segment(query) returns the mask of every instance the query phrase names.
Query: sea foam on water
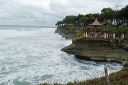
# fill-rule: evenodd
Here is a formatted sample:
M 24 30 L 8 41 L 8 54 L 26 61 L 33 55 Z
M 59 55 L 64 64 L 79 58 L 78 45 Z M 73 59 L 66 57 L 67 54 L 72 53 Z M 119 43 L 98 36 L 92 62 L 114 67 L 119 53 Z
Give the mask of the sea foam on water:
M 7 27 L 5 26 L 5 27 L 0 29 L 0 85 L 36 85 L 39 83 L 44 83 L 42 82 L 49 83 L 59 83 L 57 82 L 64 84 L 69 82 L 78 81 L 82 81 L 95 78 L 95 77 L 99 77 L 104 76 L 104 67 L 107 63 L 104 63 L 98 64 L 94 62 L 84 61 L 78 60 L 72 55 L 67 54 L 61 51 L 62 48 L 70 44 L 71 44 L 71 40 L 67 40 L 63 38 L 59 35 L 54 33 L 55 29 L 53 28 L 32 27 L 8 27 L 8 29 L 3 29 Z M 119 64 L 114 63 L 112 64 L 108 64 L 112 69 L 111 73 L 112 72 L 120 71 L 123 67 Z

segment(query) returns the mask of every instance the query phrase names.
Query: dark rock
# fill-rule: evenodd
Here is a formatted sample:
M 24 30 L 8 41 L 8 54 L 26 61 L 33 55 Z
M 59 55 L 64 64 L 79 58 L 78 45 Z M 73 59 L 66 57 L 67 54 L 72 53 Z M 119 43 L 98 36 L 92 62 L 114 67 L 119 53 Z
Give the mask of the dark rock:
M 117 46 L 111 44 L 111 42 L 102 40 L 83 40 L 85 39 L 74 42 L 70 45 L 63 48 L 62 51 L 67 52 L 67 53 L 75 55 L 75 57 L 79 59 L 92 61 L 101 62 L 114 62 L 123 64 L 124 66 L 128 66 L 128 52 L 122 49 Z
M 70 32 L 65 28 L 59 27 L 61 28 L 58 27 L 55 32 L 56 33 L 60 33 L 58 34 L 67 39 L 73 39 L 75 36 L 75 32 Z

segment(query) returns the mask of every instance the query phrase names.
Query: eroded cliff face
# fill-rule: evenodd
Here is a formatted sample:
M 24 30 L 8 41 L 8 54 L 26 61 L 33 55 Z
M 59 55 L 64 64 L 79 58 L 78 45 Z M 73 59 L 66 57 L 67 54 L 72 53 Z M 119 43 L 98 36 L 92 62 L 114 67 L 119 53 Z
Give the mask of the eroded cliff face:
M 75 36 L 75 32 L 74 31 L 70 31 L 65 28 L 61 27 L 60 28 L 58 27 L 55 32 L 56 33 L 60 33 L 58 34 L 67 39 L 73 39 Z
M 124 40 L 122 40 L 117 44 L 122 48 L 128 50 L 128 40 L 126 39 L 122 39 Z
M 67 52 L 67 53 L 75 55 L 76 58 L 80 59 L 91 60 L 99 62 L 115 62 L 123 64 L 124 66 L 128 66 L 128 52 L 125 50 L 120 49 L 119 47 L 115 45 L 108 41 L 100 40 L 79 40 L 81 41 L 74 42 L 70 45 L 66 47 L 63 48 L 62 51 Z

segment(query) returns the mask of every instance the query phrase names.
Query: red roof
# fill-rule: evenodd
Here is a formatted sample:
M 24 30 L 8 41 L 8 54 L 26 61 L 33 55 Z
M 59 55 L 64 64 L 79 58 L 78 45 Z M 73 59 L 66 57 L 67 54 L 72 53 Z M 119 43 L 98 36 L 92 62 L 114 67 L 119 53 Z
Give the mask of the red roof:
M 91 24 L 89 25 L 94 26 L 102 26 L 102 25 L 97 19 L 97 17 L 94 22 Z

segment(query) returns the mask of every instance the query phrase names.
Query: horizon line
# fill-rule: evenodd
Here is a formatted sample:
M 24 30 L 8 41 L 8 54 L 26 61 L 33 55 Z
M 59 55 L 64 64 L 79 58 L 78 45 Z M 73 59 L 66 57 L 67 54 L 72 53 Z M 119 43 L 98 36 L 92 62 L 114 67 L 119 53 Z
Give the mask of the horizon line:
M 48 26 L 36 25 L 0 25 L 1 26 L 15 26 L 28 27 L 39 27 L 52 28 L 56 28 L 56 26 Z

